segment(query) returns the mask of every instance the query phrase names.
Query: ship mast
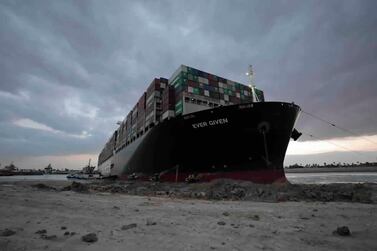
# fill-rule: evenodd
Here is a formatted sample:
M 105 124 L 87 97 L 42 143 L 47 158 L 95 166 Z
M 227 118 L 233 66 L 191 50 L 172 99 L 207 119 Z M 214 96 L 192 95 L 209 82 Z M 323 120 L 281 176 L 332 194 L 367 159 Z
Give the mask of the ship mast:
M 259 100 L 257 95 L 256 94 L 255 89 L 254 78 L 254 74 L 253 70 L 252 65 L 249 65 L 248 70 L 249 71 L 245 74 L 248 76 L 249 82 L 249 86 L 251 89 L 252 94 L 253 102 L 258 102 L 261 100 Z

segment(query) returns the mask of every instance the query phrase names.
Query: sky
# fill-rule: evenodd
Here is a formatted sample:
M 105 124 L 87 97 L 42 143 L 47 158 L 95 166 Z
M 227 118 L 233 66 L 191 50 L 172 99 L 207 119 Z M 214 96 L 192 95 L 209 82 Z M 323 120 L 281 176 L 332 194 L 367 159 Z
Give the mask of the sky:
M 268 0 L 264 1 L 198 1 L 16 1 L 1 0 L 0 5 L 0 163 L 2 167 L 13 161 L 19 168 L 43 168 L 50 163 L 56 168 L 80 168 L 87 164 L 89 157 L 96 164 L 98 154 L 117 126 L 116 122 L 124 118 L 154 77 L 169 77 L 182 63 L 236 81 L 247 83 L 245 73 L 249 64 L 253 64 L 257 88 L 264 89 L 266 100 L 294 102 L 307 112 L 346 129 L 342 131 L 304 113 L 300 115 L 296 128 L 305 134 L 296 142 L 291 142 L 288 149 L 285 164 L 302 163 L 377 161 L 377 2 L 364 0 L 354 1 L 343 0 L 289 1 Z

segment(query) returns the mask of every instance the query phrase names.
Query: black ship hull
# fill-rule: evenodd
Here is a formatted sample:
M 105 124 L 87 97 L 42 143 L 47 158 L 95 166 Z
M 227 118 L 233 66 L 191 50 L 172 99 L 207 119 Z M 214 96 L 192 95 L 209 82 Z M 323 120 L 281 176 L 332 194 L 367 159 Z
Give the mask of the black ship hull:
M 219 178 L 227 178 L 247 180 L 259 183 L 269 183 L 285 180 L 283 164 L 287 147 L 300 109 L 297 105 L 279 102 L 262 102 L 227 106 L 193 113 L 163 121 L 150 129 L 134 141 L 114 152 L 113 156 L 105 163 L 99 165 L 99 170 L 108 170 L 106 175 L 115 176 L 122 179 L 136 178 L 145 179 L 156 177 L 163 181 L 185 181 L 189 176 L 201 181 L 207 181 Z

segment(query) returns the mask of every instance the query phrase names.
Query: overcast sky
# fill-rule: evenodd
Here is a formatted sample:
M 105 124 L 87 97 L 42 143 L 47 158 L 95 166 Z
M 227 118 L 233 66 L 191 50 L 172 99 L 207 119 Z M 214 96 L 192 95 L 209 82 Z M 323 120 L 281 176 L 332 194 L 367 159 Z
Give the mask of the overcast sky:
M 116 126 L 116 122 L 125 116 L 154 77 L 169 77 L 180 64 L 186 64 L 237 81 L 247 83 L 245 72 L 249 64 L 253 64 L 256 75 L 256 85 L 264 90 L 267 100 L 278 100 L 298 103 L 305 110 L 347 129 L 359 136 L 351 139 L 343 137 L 355 136 L 336 129 L 303 114 L 296 125 L 298 129 L 324 140 L 322 146 L 309 146 L 307 153 L 312 153 L 313 147 L 324 149 L 315 155 L 296 151 L 293 144 L 288 153 L 286 164 L 295 162 L 377 160 L 377 116 L 377 1 L 329 1 L 325 0 L 306 1 L 135 1 L 13 1 L 2 0 L 0 6 L 0 161 L 3 166 L 11 161 L 21 167 L 44 167 L 50 162 L 57 167 L 80 168 L 90 157 L 96 162 L 97 155 Z M 315 139 L 305 136 L 300 139 L 303 146 L 307 146 Z M 338 148 L 324 147 L 330 140 L 342 145 Z

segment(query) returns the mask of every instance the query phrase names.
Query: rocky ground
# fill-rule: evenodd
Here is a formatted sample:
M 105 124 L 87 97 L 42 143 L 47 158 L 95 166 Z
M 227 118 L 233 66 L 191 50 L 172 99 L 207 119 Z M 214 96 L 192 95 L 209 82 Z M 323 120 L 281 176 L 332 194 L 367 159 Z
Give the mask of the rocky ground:
M 257 185 L 247 182 L 238 182 L 225 180 L 202 184 L 177 184 L 142 182 L 90 183 L 76 183 L 52 181 L 46 183 L 28 182 L 0 182 L 0 250 L 241 250 L 377 250 L 377 241 L 375 237 L 377 233 L 377 188 L 375 184 L 286 185 Z

